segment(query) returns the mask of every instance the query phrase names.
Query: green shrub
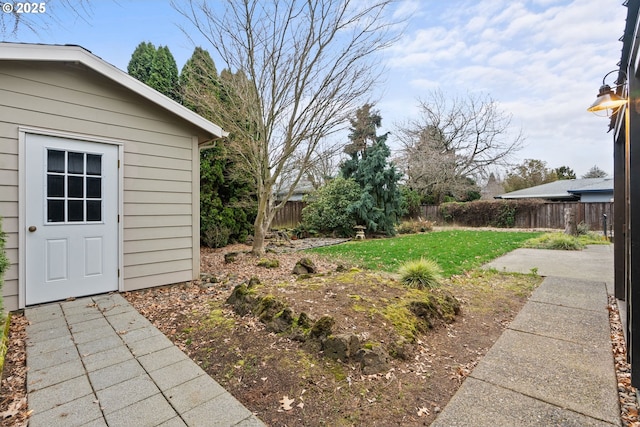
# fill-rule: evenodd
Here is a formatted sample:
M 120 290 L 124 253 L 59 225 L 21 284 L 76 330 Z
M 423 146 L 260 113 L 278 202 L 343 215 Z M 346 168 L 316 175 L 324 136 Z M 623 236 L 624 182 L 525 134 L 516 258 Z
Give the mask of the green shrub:
M 507 228 L 515 226 L 515 220 L 517 215 L 535 210 L 538 206 L 544 202 L 540 200 L 504 200 L 488 201 L 478 200 L 476 201 L 462 203 L 456 202 L 443 203 L 440 208 L 442 216 L 447 223 L 476 227 L 489 226 Z
M 424 232 L 428 232 L 433 230 L 434 222 L 426 220 L 419 218 L 415 220 L 410 220 L 404 221 L 400 223 L 396 230 L 400 234 L 412 234 Z
M 213 248 L 220 248 L 225 246 L 229 244 L 229 239 L 231 235 L 231 230 L 227 227 L 213 223 L 201 228 L 201 241 L 205 246 Z
M 422 196 L 416 191 L 405 186 L 401 186 L 400 190 L 402 197 L 402 202 L 401 206 L 406 215 L 412 218 L 414 218 L 418 216 L 420 212 L 420 208 L 422 203 Z
M 244 242 L 249 234 L 253 234 L 253 223 L 256 212 L 256 204 L 251 195 L 254 191 L 252 185 L 245 177 L 241 178 L 232 173 L 233 165 L 224 149 L 221 143 L 212 148 L 201 151 L 200 164 L 200 235 L 202 244 L 213 248 L 222 247 L 234 242 Z
M 576 225 L 577 234 L 578 236 L 585 235 L 589 235 L 590 231 L 590 229 L 589 225 L 583 222 L 583 221 Z
M 442 280 L 442 270 L 438 263 L 430 259 L 420 258 L 421 259 L 408 261 L 401 265 L 398 271 L 400 275 L 400 279 L 403 284 L 409 287 L 421 289 L 428 288 L 433 288 L 439 286 Z
M 578 237 L 568 235 L 560 232 L 555 233 L 548 233 L 536 238 L 531 239 L 525 242 L 524 247 L 542 249 L 571 250 L 581 250 L 585 247 Z
M 578 235 L 578 240 L 584 245 L 606 245 L 611 244 L 607 237 L 599 233 L 590 231 L 587 233 L 582 235 Z
M 362 191 L 359 186 L 354 180 L 337 177 L 304 199 L 309 204 L 302 210 L 302 222 L 298 228 L 310 232 L 317 232 L 325 234 L 333 234 L 343 237 L 349 237 L 354 235 L 354 227 L 356 223 L 356 217 L 353 206 L 360 199 Z

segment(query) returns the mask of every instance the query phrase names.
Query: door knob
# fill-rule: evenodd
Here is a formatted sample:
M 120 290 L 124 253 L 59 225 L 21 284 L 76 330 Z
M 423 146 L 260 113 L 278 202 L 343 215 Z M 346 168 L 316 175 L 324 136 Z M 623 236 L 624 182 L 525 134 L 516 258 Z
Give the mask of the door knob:
M 37 228 L 35 227 L 37 226 L 29 226 L 28 229 L 29 232 L 35 232 Z

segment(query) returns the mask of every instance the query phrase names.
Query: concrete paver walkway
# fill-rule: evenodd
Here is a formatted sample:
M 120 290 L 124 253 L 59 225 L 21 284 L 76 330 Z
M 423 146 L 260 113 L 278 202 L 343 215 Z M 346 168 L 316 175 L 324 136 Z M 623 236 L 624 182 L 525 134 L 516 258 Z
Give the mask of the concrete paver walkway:
M 547 277 L 513 321 L 477 366 L 432 425 L 436 427 L 471 426 L 510 426 L 587 426 L 608 427 L 621 425 L 616 378 L 611 346 L 606 282 L 613 282 L 612 247 L 600 246 L 577 252 L 519 249 L 490 263 L 488 267 L 525 273 L 536 267 L 541 274 L 552 272 L 558 275 Z
M 28 405 L 33 412 L 29 422 L 30 427 L 81 426 L 165 426 L 264 426 L 264 424 L 219 385 L 118 294 L 111 294 L 25 309 L 25 314 L 30 323 L 27 329 L 27 381 Z

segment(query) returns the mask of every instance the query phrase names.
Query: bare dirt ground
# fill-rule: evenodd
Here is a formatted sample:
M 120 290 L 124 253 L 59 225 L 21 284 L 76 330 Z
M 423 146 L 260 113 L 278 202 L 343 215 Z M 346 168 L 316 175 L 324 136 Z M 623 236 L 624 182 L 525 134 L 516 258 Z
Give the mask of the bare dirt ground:
M 429 425 L 522 306 L 540 279 L 533 276 L 515 276 L 492 273 L 472 273 L 455 277 L 445 286 L 461 303 L 461 311 L 452 323 L 436 322 L 433 328 L 416 333 L 414 342 L 404 348 L 404 356 L 391 358 L 383 371 L 375 374 L 367 373 L 354 361 L 336 361 L 325 358 L 318 348 L 293 339 L 288 335 L 269 332 L 264 324 L 253 315 L 239 316 L 225 302 L 235 286 L 258 276 L 262 282 L 259 292 L 276 294 L 296 310 L 307 310 L 312 317 L 330 313 L 336 320 L 333 332 L 353 331 L 370 342 L 398 339 L 397 329 L 383 320 L 371 305 L 400 299 L 405 295 L 384 277 L 378 278 L 367 273 L 349 272 L 351 285 L 343 280 L 344 275 L 335 272 L 338 262 L 313 258 L 321 274 L 317 277 L 301 280 L 290 273 L 301 254 L 289 251 L 268 254 L 269 258 L 280 260 L 280 267 L 269 269 L 257 266 L 258 258 L 241 254 L 234 263 L 224 263 L 224 253 L 247 251 L 248 247 L 239 245 L 216 250 L 202 248 L 201 253 L 203 280 L 125 294 L 126 298 L 222 385 L 270 426 L 342 426 L 357 425 L 390 426 L 394 425 L 419 426 Z M 8 350 L 0 388 L 0 426 L 27 426 L 29 413 L 26 403 L 25 328 L 27 322 L 20 313 L 14 313 Z M 614 358 L 616 362 L 623 426 L 640 426 L 634 388 L 630 386 L 629 371 L 619 318 L 614 301 L 610 307 Z M 375 288 L 380 299 L 376 299 L 366 289 Z
M 242 252 L 233 263 L 225 264 L 224 253 L 249 251 L 247 246 L 235 246 L 218 250 L 202 249 L 201 263 L 205 281 L 128 293 L 124 296 L 224 387 L 270 426 L 348 426 L 355 425 L 388 426 L 423 426 L 431 423 L 478 361 L 492 345 L 522 306 L 541 278 L 529 275 L 517 276 L 485 273 L 456 277 L 446 287 L 462 304 L 462 310 L 452 323 L 434 322 L 434 328 L 415 332 L 413 341 L 403 337 L 387 308 L 403 301 L 407 291 L 385 275 L 353 271 L 336 274 L 337 262 L 313 257 L 321 276 L 300 280 L 290 273 L 301 253 L 272 253 L 267 256 L 280 262 L 279 268 L 257 267 L 258 259 Z M 300 341 L 290 335 L 271 332 L 254 315 L 238 316 L 225 302 L 236 285 L 247 281 L 252 277 L 260 277 L 259 294 L 273 296 L 287 303 L 295 313 L 304 312 L 315 319 L 329 314 L 336 320 L 331 333 L 354 333 L 364 342 L 382 345 L 394 355 L 382 371 L 371 374 L 354 360 L 336 361 L 324 357 L 319 346 Z M 398 352 L 397 341 L 404 343 Z

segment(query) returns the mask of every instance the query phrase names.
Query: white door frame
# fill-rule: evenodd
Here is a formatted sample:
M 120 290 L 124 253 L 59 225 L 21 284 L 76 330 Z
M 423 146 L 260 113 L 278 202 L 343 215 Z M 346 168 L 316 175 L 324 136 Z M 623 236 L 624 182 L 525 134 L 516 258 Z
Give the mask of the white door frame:
M 124 289 L 123 260 L 123 192 L 124 179 L 123 174 L 123 166 L 124 142 L 112 139 L 89 135 L 38 128 L 19 126 L 18 131 L 19 191 L 18 197 L 19 213 L 18 223 L 19 227 L 18 231 L 19 245 L 18 253 L 19 271 L 18 281 L 19 293 L 18 297 L 19 308 L 24 308 L 26 304 L 26 236 L 27 232 L 26 215 L 26 140 L 26 134 L 34 134 L 97 143 L 116 145 L 118 149 L 118 160 L 119 164 L 118 171 L 118 199 L 117 206 L 119 219 L 118 224 L 118 289 L 121 293 Z

